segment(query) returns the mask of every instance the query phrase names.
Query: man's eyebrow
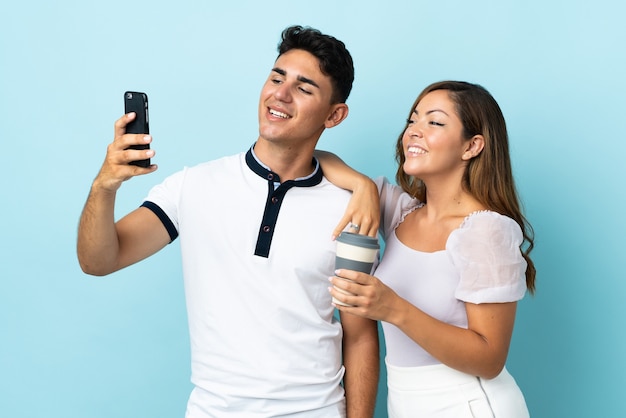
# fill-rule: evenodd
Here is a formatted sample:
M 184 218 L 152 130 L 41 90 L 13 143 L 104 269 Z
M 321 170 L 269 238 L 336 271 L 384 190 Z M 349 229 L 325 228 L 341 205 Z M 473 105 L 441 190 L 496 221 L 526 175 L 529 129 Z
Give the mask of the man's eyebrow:
M 286 74 L 286 71 L 280 68 L 276 67 L 272 69 L 272 71 L 277 73 L 283 76 L 287 75 Z
M 297 77 L 298 81 L 309 84 L 319 89 L 319 85 L 313 80 L 303 76 L 299 76 Z M 286 71 L 278 67 L 276 67 L 272 69 L 272 71 L 282 76 L 286 76 Z
M 317 88 L 319 88 L 319 85 L 314 81 L 310 79 L 303 76 L 298 76 L 297 79 L 302 82 L 309 84 Z

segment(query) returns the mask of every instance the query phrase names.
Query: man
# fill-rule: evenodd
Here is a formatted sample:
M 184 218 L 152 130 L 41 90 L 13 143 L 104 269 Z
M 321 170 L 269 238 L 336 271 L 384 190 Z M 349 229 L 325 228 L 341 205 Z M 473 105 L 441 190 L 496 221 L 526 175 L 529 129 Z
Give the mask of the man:
M 94 181 L 79 223 L 78 256 L 83 271 L 95 275 L 106 275 L 149 257 L 180 236 L 192 355 L 192 380 L 194 387 L 187 406 L 187 417 L 346 417 L 372 417 L 378 377 L 378 342 L 375 322 L 341 313 L 341 325 L 334 319 L 328 280 L 334 270 L 334 244 L 328 237 L 348 203 L 351 194 L 327 182 L 312 154 L 323 131 L 341 123 L 348 115 L 347 99 L 354 77 L 352 58 L 342 42 L 313 29 L 296 26 L 284 29 L 277 59 L 261 92 L 259 104 L 259 137 L 249 151 L 182 170 L 151 190 L 143 205 L 115 223 L 114 218 L 114 196 L 124 180 L 154 171 L 156 167 L 141 168 L 127 163 L 154 156 L 154 151 L 128 150 L 128 146 L 152 141 L 150 136 L 125 134 L 125 125 L 135 117 L 131 112 L 115 122 L 115 140 L 108 147 L 105 163 Z

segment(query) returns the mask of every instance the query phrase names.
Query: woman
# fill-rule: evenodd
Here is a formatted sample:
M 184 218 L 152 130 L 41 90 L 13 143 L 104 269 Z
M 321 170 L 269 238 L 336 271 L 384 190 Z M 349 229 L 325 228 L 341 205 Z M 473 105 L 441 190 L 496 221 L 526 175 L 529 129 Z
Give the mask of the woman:
M 332 296 L 350 306 L 335 305 L 342 311 L 382 321 L 387 350 L 389 417 L 529 417 L 522 393 L 505 367 L 518 302 L 527 291 L 534 292 L 535 269 L 529 254 L 533 246 L 533 230 L 522 215 L 512 174 L 505 121 L 497 103 L 483 87 L 465 82 L 445 81 L 429 85 L 419 96 L 412 107 L 404 132 L 397 140 L 396 157 L 399 163 L 396 178 L 399 187 L 382 180 L 378 181 L 381 207 L 380 231 L 386 243 L 384 254 L 374 276 L 347 270 L 337 270 L 330 289 Z M 320 155 L 325 174 L 334 183 L 352 190 L 368 189 L 364 177 L 350 169 L 333 155 Z M 371 235 L 377 224 L 366 217 L 357 220 L 349 212 L 335 232 L 339 232 L 350 218 L 363 232 Z

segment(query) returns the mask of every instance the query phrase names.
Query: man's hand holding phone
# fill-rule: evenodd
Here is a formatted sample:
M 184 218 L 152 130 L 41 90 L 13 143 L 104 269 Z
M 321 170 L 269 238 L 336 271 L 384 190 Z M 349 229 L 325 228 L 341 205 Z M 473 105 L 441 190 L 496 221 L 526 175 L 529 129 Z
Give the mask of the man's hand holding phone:
M 112 192 L 117 191 L 123 182 L 135 176 L 147 174 L 155 171 L 158 167 L 152 163 L 146 167 L 130 164 L 133 162 L 143 160 L 148 160 L 154 156 L 156 152 L 148 147 L 152 141 L 152 137 L 148 134 L 140 133 L 126 133 L 127 129 L 127 125 L 134 121 L 137 116 L 135 112 L 130 112 L 117 120 L 114 125 L 115 136 L 113 141 L 107 148 L 107 153 L 103 165 L 94 182 L 94 184 Z

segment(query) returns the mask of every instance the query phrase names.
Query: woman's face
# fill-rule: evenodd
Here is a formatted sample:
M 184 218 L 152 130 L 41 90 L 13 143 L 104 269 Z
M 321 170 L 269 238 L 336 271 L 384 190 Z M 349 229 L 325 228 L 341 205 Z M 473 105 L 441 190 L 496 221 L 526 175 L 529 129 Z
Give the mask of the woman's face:
M 447 90 L 435 90 L 423 97 L 412 113 L 402 139 L 405 158 L 403 169 L 408 175 L 418 177 L 427 182 L 431 178 L 440 178 L 456 174 L 462 174 L 467 163 L 462 157 L 467 149 L 469 140 L 463 139 L 463 125 L 457 113 L 455 104 L 450 98 Z

